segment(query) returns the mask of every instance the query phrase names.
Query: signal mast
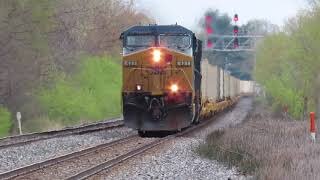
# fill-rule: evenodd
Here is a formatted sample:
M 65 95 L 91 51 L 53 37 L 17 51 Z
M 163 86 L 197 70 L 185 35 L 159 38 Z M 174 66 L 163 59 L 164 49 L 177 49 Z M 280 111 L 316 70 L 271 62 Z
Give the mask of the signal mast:
M 240 51 L 253 52 L 255 51 L 255 47 L 258 41 L 264 37 L 263 35 L 254 35 L 240 34 L 240 29 L 238 24 L 239 18 L 238 14 L 233 15 L 233 34 L 229 34 L 225 35 L 221 34 L 216 34 L 213 28 L 213 17 L 208 14 L 208 15 L 205 16 L 205 28 L 206 42 L 206 46 L 205 51 L 224 52 L 238 52 Z M 241 39 L 241 43 L 240 45 L 240 41 Z
M 238 36 L 239 32 L 239 28 L 237 24 L 238 20 L 239 20 L 238 15 L 239 14 L 235 14 L 234 16 L 234 20 L 233 18 L 235 24 L 234 27 L 233 32 L 235 37 L 234 40 L 234 49 L 240 48 L 239 47 L 239 41 Z
M 212 16 L 208 15 L 206 15 L 205 20 L 206 31 L 207 43 L 207 48 L 211 48 L 213 47 L 213 43 L 210 39 L 209 37 L 214 33 L 214 31 L 212 27 L 211 28 L 212 22 Z

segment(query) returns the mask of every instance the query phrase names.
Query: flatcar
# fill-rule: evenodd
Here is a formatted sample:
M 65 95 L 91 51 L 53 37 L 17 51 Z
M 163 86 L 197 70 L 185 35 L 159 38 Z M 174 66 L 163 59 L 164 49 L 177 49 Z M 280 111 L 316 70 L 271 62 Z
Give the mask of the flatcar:
M 146 26 L 134 26 L 125 31 L 121 35 L 121 39 L 123 43 L 123 76 L 122 99 L 122 107 L 125 126 L 138 130 L 140 135 L 154 131 L 174 131 L 183 129 L 199 122 L 200 118 L 208 116 L 229 106 L 235 101 L 234 98 L 238 96 L 239 80 L 232 77 L 220 68 L 212 66 L 206 61 L 202 62 L 202 42 L 197 38 L 193 32 L 184 27 L 177 25 L 150 25 Z M 203 73 L 200 69 L 204 69 Z

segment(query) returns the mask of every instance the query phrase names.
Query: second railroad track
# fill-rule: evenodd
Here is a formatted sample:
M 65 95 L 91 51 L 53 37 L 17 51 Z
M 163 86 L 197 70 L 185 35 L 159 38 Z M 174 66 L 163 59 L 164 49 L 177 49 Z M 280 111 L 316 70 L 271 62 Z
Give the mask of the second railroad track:
M 0 174 L 0 179 L 71 179 L 85 179 L 96 176 L 99 177 L 99 173 L 103 171 L 109 170 L 118 164 L 142 154 L 148 150 L 158 146 L 177 137 L 184 136 L 204 127 L 212 122 L 208 120 L 179 133 L 162 138 L 142 138 L 137 135 L 134 135 L 108 143 L 99 145 L 94 147 L 75 152 L 56 158 L 24 167 L 15 170 Z
M 34 142 L 54 138 L 72 135 L 81 134 L 100 131 L 108 129 L 116 128 L 124 126 L 124 122 L 120 119 L 111 119 L 113 120 L 109 120 L 92 124 L 85 125 L 77 127 L 67 128 L 60 130 L 50 131 L 46 132 L 34 133 L 17 136 L 5 137 L 7 138 L 0 139 L 0 150 L 3 149 L 10 147 L 20 146 L 28 144 Z

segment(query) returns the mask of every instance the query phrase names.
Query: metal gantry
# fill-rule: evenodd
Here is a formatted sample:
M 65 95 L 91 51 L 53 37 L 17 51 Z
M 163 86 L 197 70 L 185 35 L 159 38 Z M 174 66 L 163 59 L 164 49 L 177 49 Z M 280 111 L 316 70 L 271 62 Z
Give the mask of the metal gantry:
M 264 36 L 258 35 L 236 35 L 238 36 L 232 35 L 210 35 L 209 39 L 211 40 L 212 44 L 213 44 L 211 48 L 207 47 L 206 47 L 205 51 L 228 52 L 234 52 L 245 51 L 254 52 L 257 44 Z M 238 47 L 236 48 L 234 47 L 235 41 L 236 39 L 238 42 Z

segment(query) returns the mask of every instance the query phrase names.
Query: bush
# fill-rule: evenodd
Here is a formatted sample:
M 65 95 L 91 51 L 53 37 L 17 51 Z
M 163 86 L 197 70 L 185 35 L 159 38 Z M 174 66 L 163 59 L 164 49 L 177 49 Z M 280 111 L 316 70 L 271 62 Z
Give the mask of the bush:
M 63 124 L 70 125 L 86 120 L 94 121 L 119 116 L 120 114 L 121 71 L 121 67 L 113 58 L 107 57 L 87 57 L 83 59 L 78 72 L 71 76 L 68 76 L 64 74 L 57 76 L 54 84 L 52 87 L 40 90 L 40 92 L 38 96 L 41 104 L 47 113 L 50 119 L 59 120 L 63 122 Z
M 3 137 L 8 135 L 10 131 L 11 125 L 12 127 L 11 114 L 6 108 L 0 107 L 0 137 Z
M 214 132 L 207 137 L 205 143 L 201 144 L 198 148 L 197 151 L 200 156 L 211 159 L 212 160 L 216 160 L 223 163 L 229 167 L 235 166 L 238 167 L 241 172 L 247 174 L 251 174 L 255 172 L 259 166 L 259 164 L 257 160 L 251 155 L 247 152 L 242 147 L 239 143 L 231 143 L 226 146 L 225 137 L 226 139 L 225 133 L 227 133 L 223 130 L 219 130 Z

